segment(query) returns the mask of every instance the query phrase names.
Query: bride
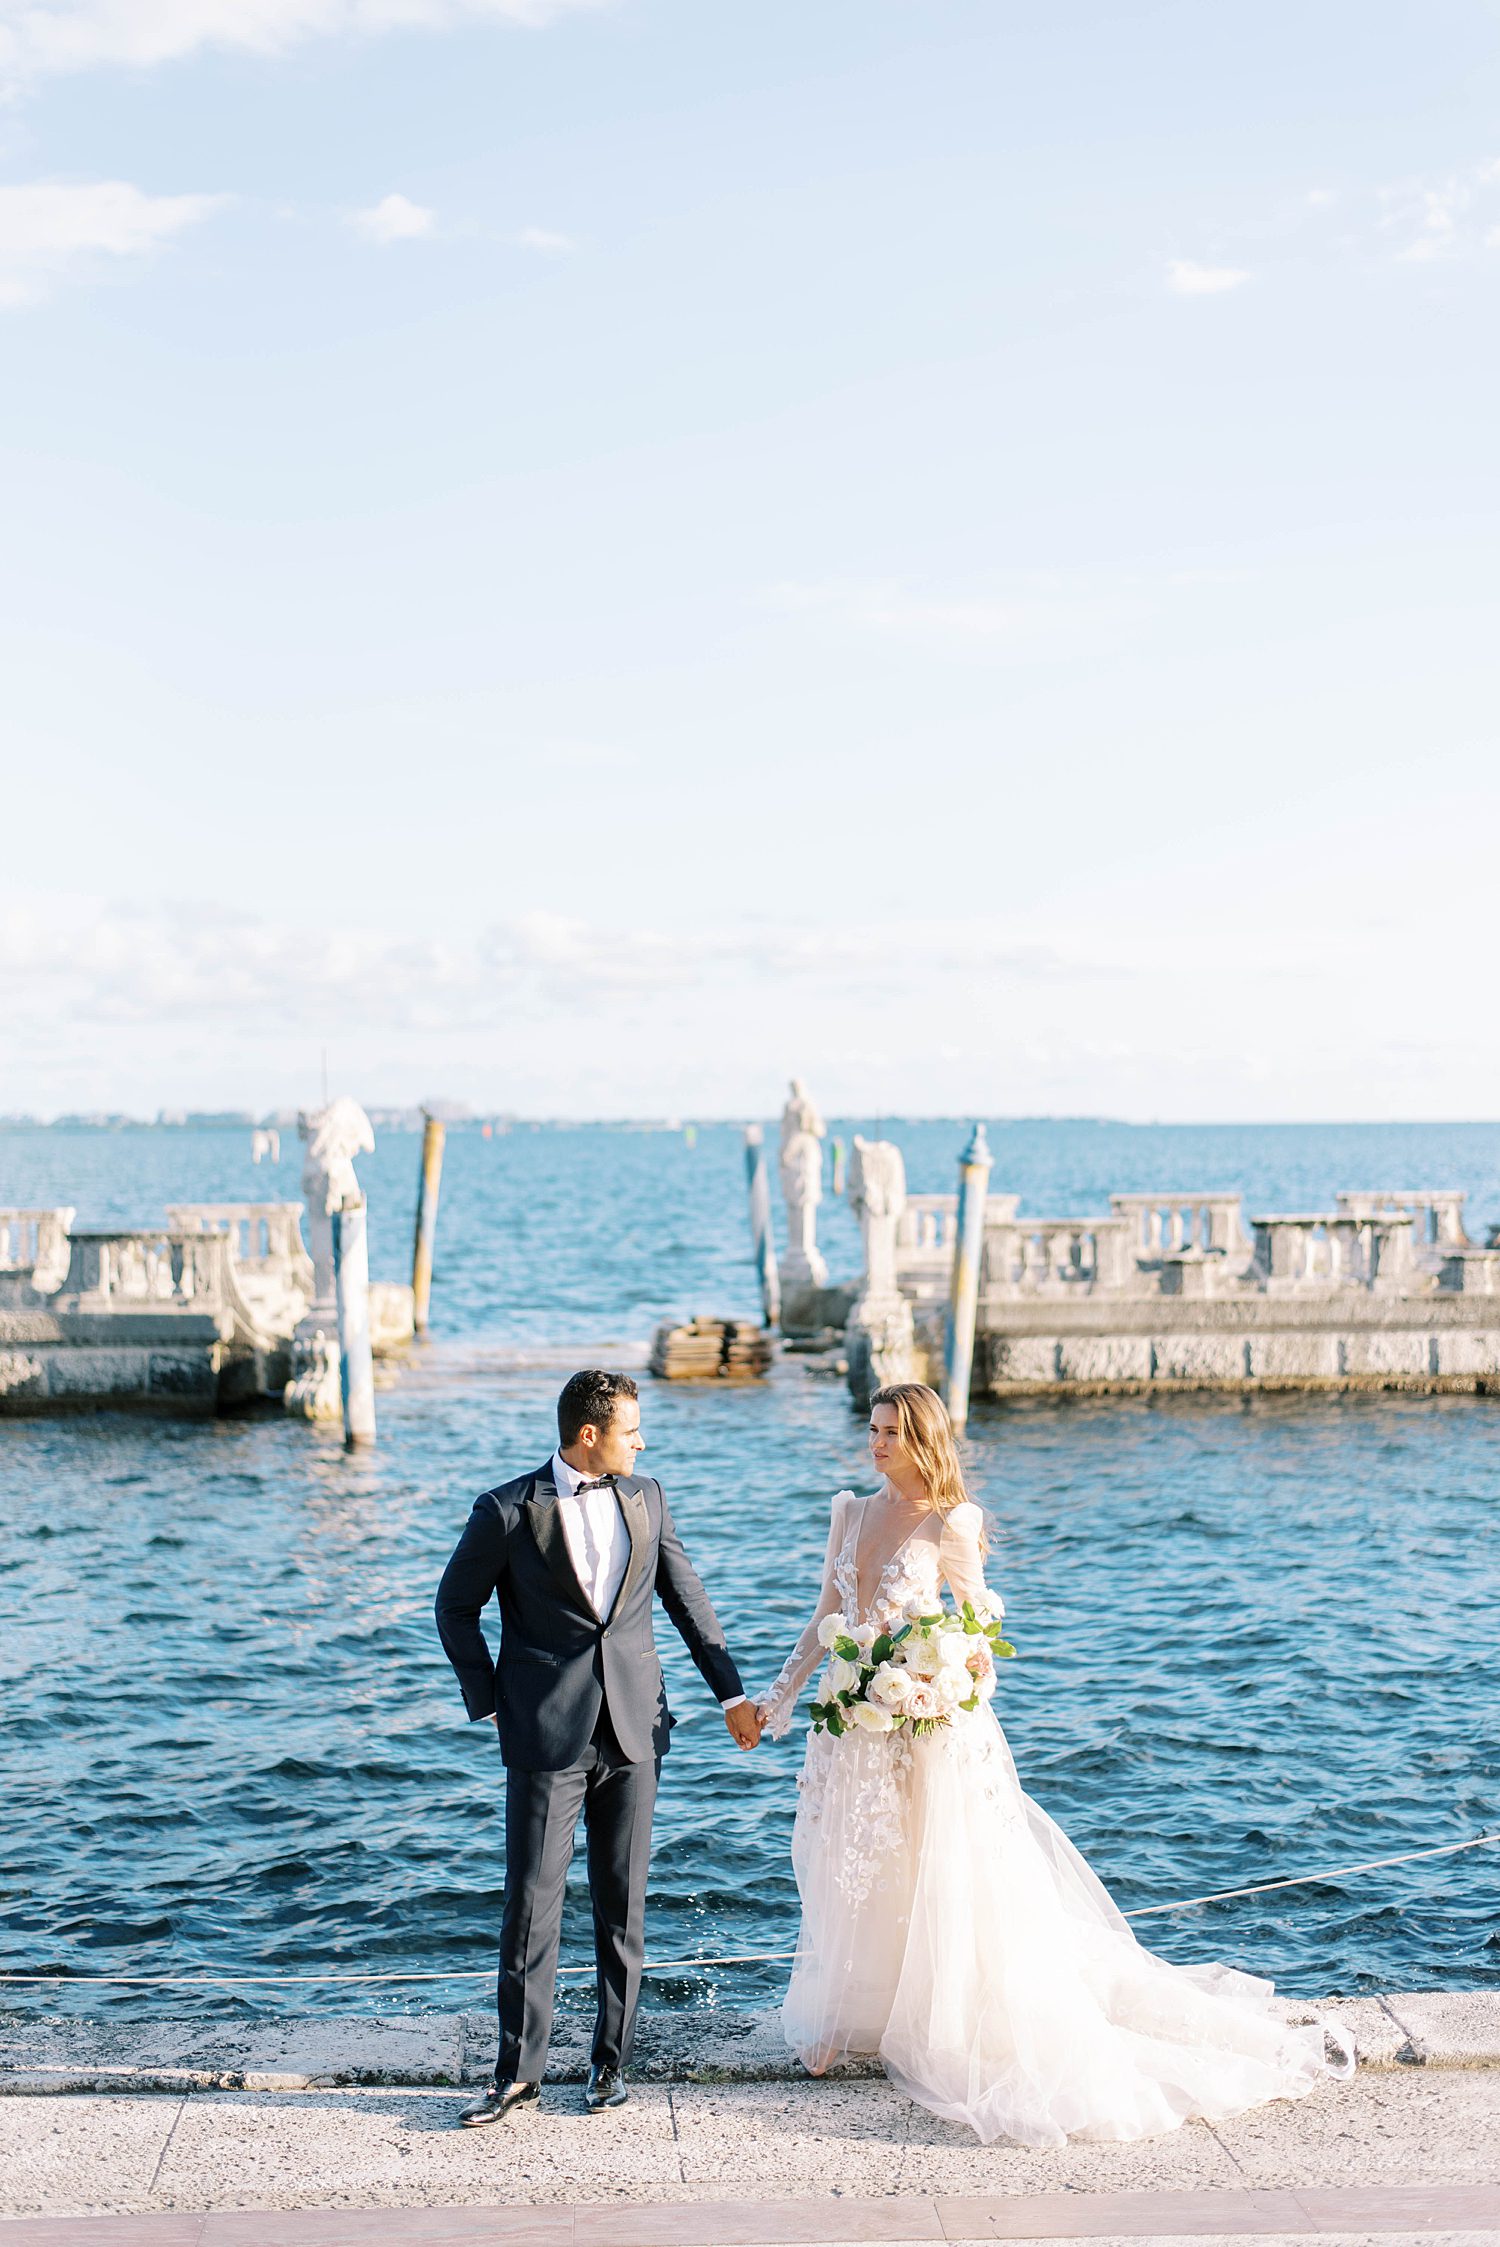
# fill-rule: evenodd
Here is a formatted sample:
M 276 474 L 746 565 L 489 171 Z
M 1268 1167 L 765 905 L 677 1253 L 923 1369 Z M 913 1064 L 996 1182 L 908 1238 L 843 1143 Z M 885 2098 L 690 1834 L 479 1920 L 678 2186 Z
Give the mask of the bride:
M 1220 2121 L 1270 2098 L 1305 2095 L 1325 2073 L 1351 2073 L 1352 2054 L 1329 2068 L 1322 2027 L 1289 2027 L 1268 1984 L 1218 1964 L 1177 1968 L 1143 1949 L 1093 1873 L 1057 1826 L 1024 1792 L 990 1704 L 923 1735 L 851 1729 L 808 1735 L 792 1848 L 803 1913 L 798 1955 L 782 2010 L 786 2040 L 815 2076 L 845 2054 L 878 2054 L 895 2085 L 939 2116 L 968 2124 L 979 2137 L 1054 2146 L 1070 2136 L 1122 2141 L 1171 2130 L 1190 2116 Z M 835 1495 L 819 1605 L 757 1713 L 773 1737 L 783 1737 L 837 1616 L 868 1638 L 938 1604 L 941 1578 L 955 1602 L 1000 1604 L 983 1584 L 983 1516 L 967 1497 L 947 1413 L 931 1388 L 908 1382 L 880 1389 L 872 1403 L 868 1442 L 883 1485 L 870 1496 Z

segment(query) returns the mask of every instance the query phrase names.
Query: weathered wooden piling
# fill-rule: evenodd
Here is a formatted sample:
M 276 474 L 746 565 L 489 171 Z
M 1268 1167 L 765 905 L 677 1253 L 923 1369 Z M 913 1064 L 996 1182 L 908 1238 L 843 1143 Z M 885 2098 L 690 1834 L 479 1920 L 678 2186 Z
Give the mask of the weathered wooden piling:
M 983 1125 L 976 1122 L 970 1142 L 960 1161 L 958 1206 L 946 1341 L 945 1372 L 945 1401 L 953 1427 L 960 1431 L 966 1423 L 973 1363 L 981 1261 L 991 1160 Z
M 424 1333 L 428 1325 L 432 1275 L 433 1251 L 445 1138 L 445 1124 L 425 1110 L 419 1193 L 414 1236 L 412 1276 L 414 1331 Z
M 772 1228 L 769 1182 L 765 1159 L 762 1126 L 753 1124 L 745 1128 L 745 1155 L 754 1256 L 760 1281 L 764 1325 L 772 1328 L 778 1323 L 780 1315 L 780 1291 Z
M 369 1295 L 366 1205 L 362 1196 L 331 1212 L 331 1220 L 340 1368 L 340 1385 L 346 1448 L 375 1441 L 376 1429 Z

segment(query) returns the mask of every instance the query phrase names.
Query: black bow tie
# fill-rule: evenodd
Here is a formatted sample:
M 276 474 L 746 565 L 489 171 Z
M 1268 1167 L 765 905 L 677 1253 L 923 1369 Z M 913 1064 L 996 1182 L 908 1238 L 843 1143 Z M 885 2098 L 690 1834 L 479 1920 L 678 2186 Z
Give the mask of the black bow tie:
M 614 1489 L 614 1479 L 612 1475 L 594 1480 L 580 1482 L 575 1486 L 574 1495 L 581 1495 L 593 1490 L 602 1489 Z

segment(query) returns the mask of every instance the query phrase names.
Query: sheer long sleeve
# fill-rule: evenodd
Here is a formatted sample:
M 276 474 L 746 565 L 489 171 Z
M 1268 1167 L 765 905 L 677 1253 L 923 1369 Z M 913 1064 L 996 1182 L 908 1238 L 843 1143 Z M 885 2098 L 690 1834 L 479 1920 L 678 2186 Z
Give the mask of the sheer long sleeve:
M 818 1630 L 825 1619 L 839 1611 L 840 1601 L 834 1573 L 843 1540 L 846 1508 L 853 1494 L 843 1490 L 833 1498 L 828 1541 L 818 1602 L 810 1620 L 768 1692 L 760 1698 L 763 1726 L 775 1739 L 783 1738 L 789 1730 L 797 1699 L 823 1654 Z
M 967 1501 L 952 1509 L 944 1520 L 939 1550 L 939 1569 L 959 1609 L 970 1600 L 978 1611 L 985 1605 L 996 1618 L 1004 1614 L 1003 1601 L 985 1583 L 982 1543 L 983 1515 L 978 1505 Z

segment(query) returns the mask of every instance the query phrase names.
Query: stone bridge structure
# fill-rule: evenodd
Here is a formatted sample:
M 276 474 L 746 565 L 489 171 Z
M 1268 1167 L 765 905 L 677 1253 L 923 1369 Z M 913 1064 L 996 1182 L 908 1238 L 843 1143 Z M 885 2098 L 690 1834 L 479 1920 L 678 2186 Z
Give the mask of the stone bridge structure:
M 1027 1216 L 1013 1194 L 989 1193 L 985 1210 L 972 1395 L 1008 1398 L 1207 1391 L 1500 1391 L 1500 1242 L 1475 1243 L 1466 1231 L 1461 1190 L 1423 1189 L 1340 1191 L 1330 1210 L 1246 1214 L 1241 1194 L 1228 1191 L 1114 1194 L 1106 1216 Z M 849 1193 L 864 1235 L 864 1273 L 844 1295 L 849 1386 L 861 1401 L 884 1380 L 941 1380 L 958 1219 L 957 1195 L 907 1194 L 899 1146 L 856 1141 Z
M 340 1412 L 331 1246 L 324 1246 L 325 1270 L 316 1251 L 331 1238 L 327 1212 L 307 1213 L 315 1254 L 304 1245 L 302 1201 L 173 1204 L 161 1228 L 78 1228 L 74 1209 L 0 1209 L 0 1416 L 109 1408 L 194 1416 L 275 1402 L 307 1418 L 337 1418 Z M 411 1288 L 374 1282 L 369 1291 L 375 1354 L 393 1355 L 412 1338 Z

